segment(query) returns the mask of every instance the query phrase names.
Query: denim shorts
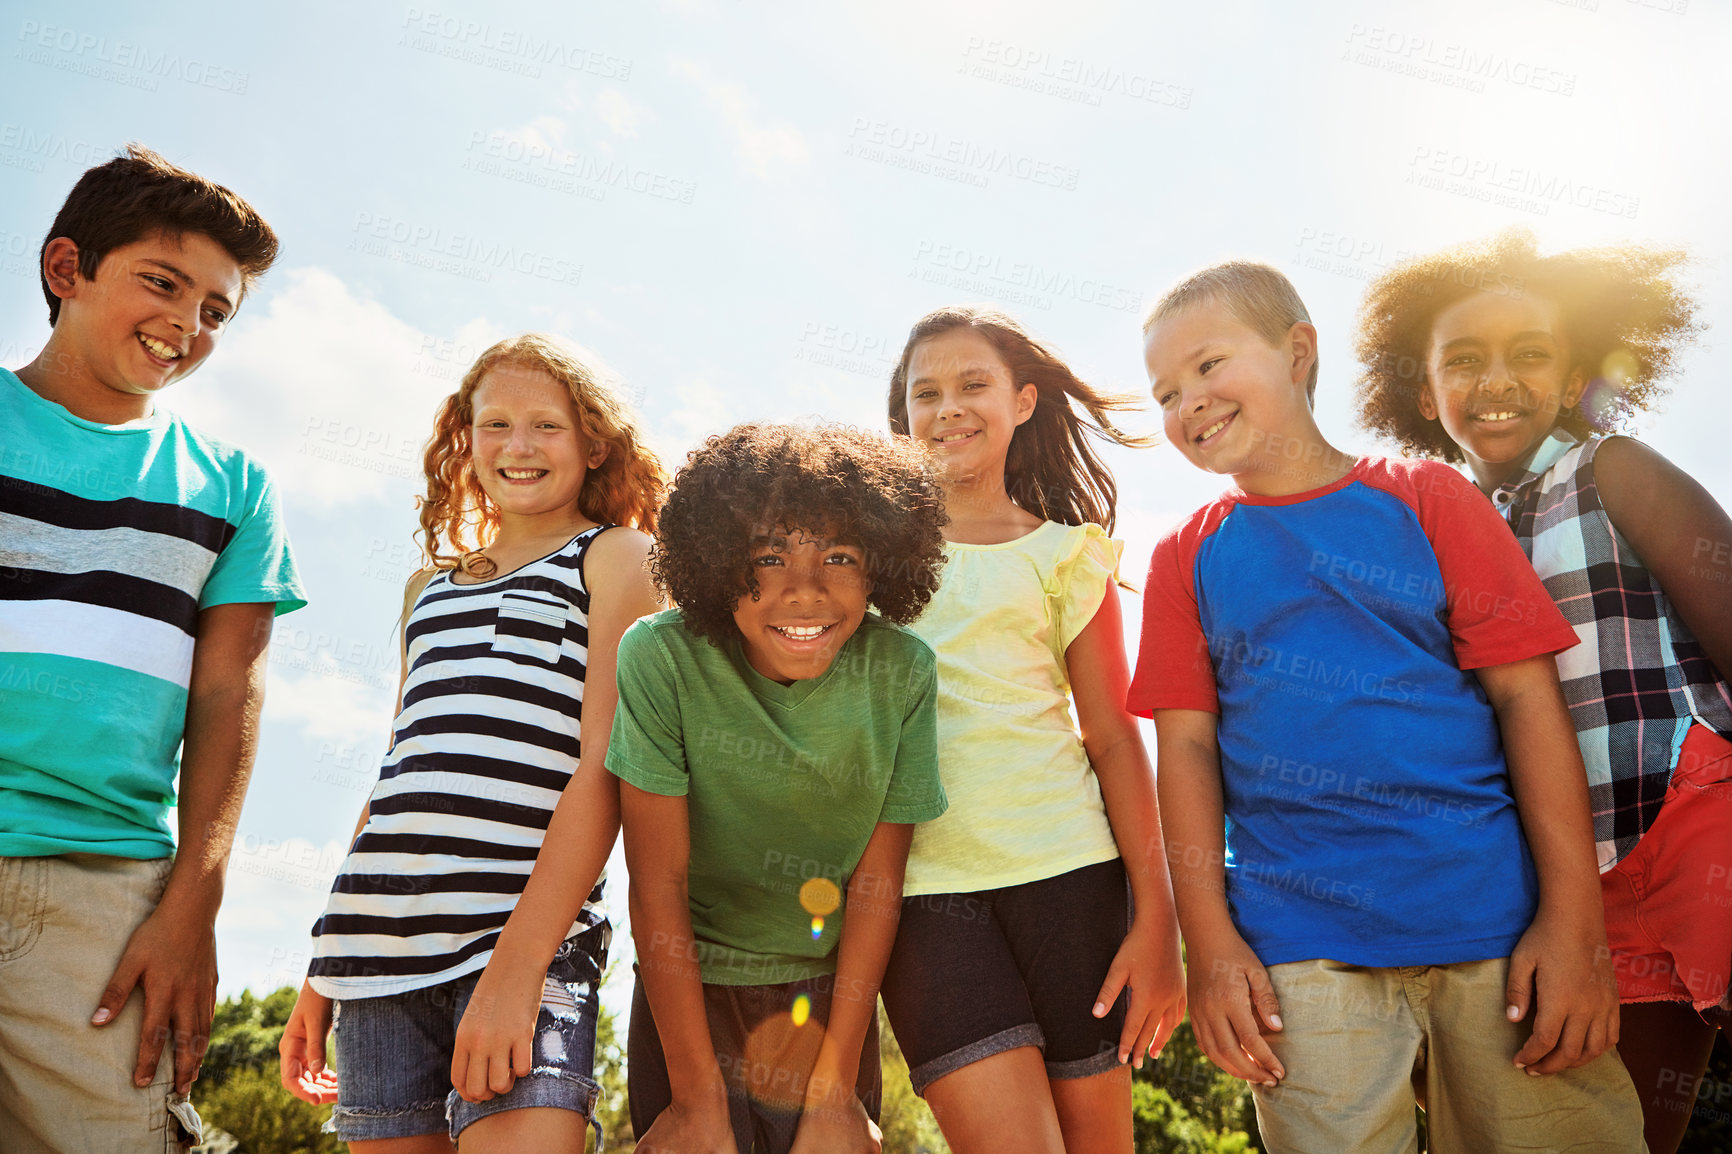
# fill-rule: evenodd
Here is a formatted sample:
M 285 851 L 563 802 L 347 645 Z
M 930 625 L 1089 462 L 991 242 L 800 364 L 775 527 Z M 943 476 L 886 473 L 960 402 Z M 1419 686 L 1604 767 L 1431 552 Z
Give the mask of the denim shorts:
M 1091 1009 L 1130 924 L 1129 890 L 1122 860 L 1114 859 L 1049 878 L 993 890 L 904 897 L 896 941 L 881 988 L 886 1013 L 910 1067 L 910 1081 L 921 1096 L 932 1082 L 970 1064 L 1025 1045 L 1041 1048 L 1049 1080 L 1087 1078 L 1116 1068 L 1130 991 L 1124 990 L 1104 1017 L 1095 1019 Z
M 594 1107 L 600 1091 L 592 1072 L 599 1003 L 598 990 L 612 928 L 605 921 L 561 943 L 549 968 L 535 1028 L 532 1070 L 504 1094 L 475 1104 L 461 1099 L 449 1080 L 456 1031 L 481 972 L 406 993 L 339 1001 L 336 1008 L 335 1045 L 339 1100 L 327 1127 L 345 1141 L 387 1139 L 448 1131 L 453 1143 L 468 1125 L 493 1113 L 528 1107 L 555 1107 L 576 1111 L 594 1123 Z

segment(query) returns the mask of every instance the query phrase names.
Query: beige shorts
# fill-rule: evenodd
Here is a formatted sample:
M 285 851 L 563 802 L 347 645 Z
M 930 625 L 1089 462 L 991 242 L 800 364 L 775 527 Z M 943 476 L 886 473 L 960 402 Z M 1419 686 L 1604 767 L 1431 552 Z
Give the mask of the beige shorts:
M 185 1150 L 183 1119 L 197 1127 L 191 1107 L 172 1093 L 173 1053 L 167 1046 L 148 1089 L 133 1085 L 143 1010 L 142 990 L 135 990 L 117 1020 L 99 1029 L 88 1024 L 132 932 L 157 905 L 173 859 L 141 861 L 86 853 L 47 857 L 0 857 L 0 1148 L 8 1154 L 85 1151 L 162 1154 Z
M 1423 1087 L 1431 1154 L 1492 1154 L 1543 1150 L 1590 1154 L 1636 1154 L 1645 1150 L 1641 1106 L 1630 1078 L 1614 1050 L 1579 1068 L 1537 1078 L 1513 1067 L 1513 1058 L 1531 1033 L 1531 1019 L 1514 1025 L 1505 1018 L 1507 958 L 1429 967 L 1366 968 L 1317 959 L 1268 967 L 1285 1029 L 1265 1036 L 1287 1073 L 1275 1088 L 1253 1087 L 1259 1125 L 1269 1154 L 1417 1154 L 1416 1087 Z

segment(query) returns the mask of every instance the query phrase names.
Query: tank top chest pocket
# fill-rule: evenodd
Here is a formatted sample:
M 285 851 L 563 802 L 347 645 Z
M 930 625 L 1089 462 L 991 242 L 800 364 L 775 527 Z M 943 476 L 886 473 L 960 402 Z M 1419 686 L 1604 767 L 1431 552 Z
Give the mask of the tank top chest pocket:
M 497 614 L 492 650 L 497 654 L 530 659 L 550 665 L 558 664 L 566 626 L 568 605 L 563 599 L 540 593 L 513 590 L 503 592 Z

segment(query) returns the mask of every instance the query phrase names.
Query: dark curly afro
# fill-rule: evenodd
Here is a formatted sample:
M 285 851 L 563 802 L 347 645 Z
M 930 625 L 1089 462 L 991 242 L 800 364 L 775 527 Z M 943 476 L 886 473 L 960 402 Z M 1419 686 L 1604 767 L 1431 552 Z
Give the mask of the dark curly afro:
M 1589 383 L 1578 407 L 1561 412 L 1557 423 L 1578 436 L 1620 429 L 1663 396 L 1678 355 L 1699 333 L 1694 302 L 1672 278 L 1686 259 L 1684 252 L 1631 245 L 1573 250 L 1542 257 L 1530 230 L 1512 229 L 1484 241 L 1460 245 L 1399 264 L 1370 285 L 1359 316 L 1354 348 L 1362 368 L 1357 383 L 1360 424 L 1396 443 L 1407 454 L 1459 463 L 1465 458 L 1437 421 L 1422 417 L 1416 396 L 1427 387 L 1426 363 L 1434 317 L 1475 292 L 1512 297 L 1537 296 L 1559 303 L 1569 356 Z
M 711 437 L 679 468 L 660 515 L 651 562 L 652 577 L 667 597 L 680 607 L 692 632 L 717 644 L 740 635 L 732 614 L 741 597 L 751 596 L 758 589 L 750 558 L 754 539 L 766 531 L 824 533 L 863 550 L 872 587 L 869 602 L 885 619 L 904 625 L 919 617 L 937 588 L 944 556 L 941 529 L 948 521 L 935 471 L 920 445 L 839 425 L 747 425 Z

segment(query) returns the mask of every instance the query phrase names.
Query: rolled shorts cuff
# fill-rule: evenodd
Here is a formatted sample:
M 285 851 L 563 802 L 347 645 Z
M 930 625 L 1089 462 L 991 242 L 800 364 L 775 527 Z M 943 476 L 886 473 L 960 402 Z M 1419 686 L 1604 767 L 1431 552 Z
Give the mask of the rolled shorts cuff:
M 1092 1077 L 1118 1068 L 1122 1065 L 1115 1047 L 1085 1058 L 1062 1062 L 1046 1062 L 1046 1070 L 1049 1080 L 1071 1080 Z
M 444 1131 L 447 1127 L 447 1102 L 441 1098 L 417 1103 L 405 1108 L 381 1109 L 336 1105 L 323 1128 L 345 1142 L 411 1137 Z
M 601 1090 L 598 1082 L 575 1073 L 552 1067 L 537 1067 L 524 1077 L 517 1079 L 509 1092 L 482 1102 L 469 1102 L 453 1091 L 446 1100 L 444 1113 L 448 1116 L 450 1137 L 455 1143 L 463 1130 L 473 1123 L 491 1115 L 515 1109 L 547 1107 L 571 1110 L 583 1116 L 596 1130 L 597 1150 L 601 1150 L 603 1133 L 595 1117 L 595 1109 Z
M 910 1080 L 915 1094 L 924 1097 L 926 1088 L 940 1078 L 973 1063 L 1006 1051 L 1024 1046 L 1034 1046 L 1044 1051 L 1045 1037 L 1039 1026 L 1033 1023 L 1026 1023 L 984 1038 L 924 1063 L 910 1071 Z

